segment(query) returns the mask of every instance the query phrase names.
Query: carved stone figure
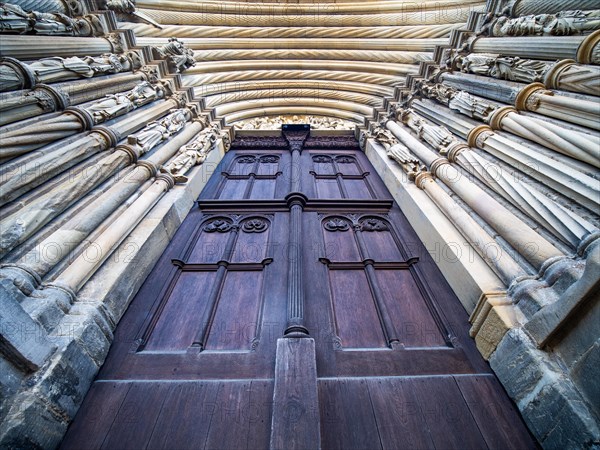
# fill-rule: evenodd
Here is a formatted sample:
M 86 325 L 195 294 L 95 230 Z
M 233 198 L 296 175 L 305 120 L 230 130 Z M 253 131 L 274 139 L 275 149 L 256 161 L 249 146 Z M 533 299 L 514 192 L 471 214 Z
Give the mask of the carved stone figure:
M 457 55 L 452 60 L 453 67 L 465 73 L 471 73 L 479 75 L 488 76 L 491 68 L 494 64 L 495 58 L 483 55 L 475 54 L 470 54 L 468 55 Z
M 390 131 L 381 127 L 376 127 L 372 134 L 373 138 L 387 150 L 388 150 L 393 146 L 399 144 L 398 140 L 396 138 Z
M 180 73 L 195 65 L 195 61 L 193 56 L 193 52 L 191 49 L 184 47 L 184 53 L 181 55 L 174 55 L 170 57 L 171 60 L 176 69 L 176 72 Z
M 181 55 L 183 52 L 184 44 L 177 38 L 169 38 L 168 43 L 160 47 L 155 47 L 156 50 L 163 59 L 170 55 Z
M 157 121 L 152 122 L 139 132 L 128 139 L 130 143 L 139 145 L 143 149 L 144 153 L 155 147 L 159 143 L 167 139 L 178 132 L 184 127 L 185 123 L 191 119 L 192 115 L 190 109 L 185 108 L 178 109 Z
M 127 0 L 106 0 L 105 4 L 105 8 L 119 13 L 128 14 L 135 12 L 135 5 L 133 1 Z
M 2 3 L 0 6 L 0 31 L 6 33 L 16 33 L 20 34 L 31 33 L 44 35 L 89 36 L 102 35 L 104 31 L 102 24 L 97 16 L 93 15 L 89 15 L 82 18 L 71 18 L 64 14 L 60 13 L 47 13 L 35 11 L 27 12 L 17 5 Z
M 94 76 L 94 71 L 88 63 L 84 59 L 77 57 L 62 58 L 60 57 L 51 57 L 38 60 L 29 64 L 29 68 L 34 72 L 37 78 L 41 81 L 51 82 L 70 78 L 74 76 L 86 78 Z
M 411 154 L 407 147 L 399 143 L 398 143 L 388 149 L 387 153 L 388 157 L 396 161 L 400 164 L 418 164 L 419 160 Z
M 132 110 L 164 96 L 165 92 L 161 85 L 152 85 L 147 82 L 142 82 L 131 90 L 126 92 L 108 95 L 104 98 L 85 108 L 93 116 L 95 123 L 100 123 L 126 113 Z
M 184 175 L 190 168 L 196 165 L 202 164 L 208 154 L 213 148 L 219 134 L 219 130 L 217 125 L 213 125 L 203 130 L 190 142 L 180 148 L 176 157 L 166 166 L 161 168 L 161 172 L 166 172 L 171 174 L 177 183 L 185 183 L 189 179 Z
M 70 57 L 66 58 L 56 57 L 43 58 L 28 64 L 15 60 L 14 63 L 33 75 L 34 83 L 51 83 L 79 78 L 87 78 L 95 76 L 133 70 L 140 67 L 141 61 L 137 53 L 131 52 L 127 55 L 105 54 L 98 56 Z M 0 92 L 25 87 L 32 87 L 22 78 L 23 74 L 3 60 L 0 64 Z
M 499 57 L 494 60 L 494 64 L 490 71 L 489 75 L 495 78 L 531 83 L 542 80 L 544 75 L 552 64 L 539 61 L 523 59 L 516 57 Z
M 440 126 L 432 125 L 418 116 L 410 110 L 404 110 L 401 114 L 402 121 L 413 130 L 415 131 L 418 136 L 433 147 L 440 151 L 455 141 L 455 139 L 452 134 L 447 128 Z
M 464 91 L 458 91 L 450 101 L 448 105 L 450 108 L 458 111 L 465 115 L 482 120 L 486 120 L 491 112 L 495 110 L 496 106 L 490 103 L 481 100 Z
M 448 105 L 451 99 L 455 96 L 458 91 L 454 88 L 439 83 L 431 85 L 426 82 L 419 82 L 417 85 L 417 91 L 421 93 L 425 97 L 434 99 L 444 104 Z
M 169 38 L 168 43 L 161 47 L 154 48 L 160 58 L 168 59 L 175 68 L 177 72 L 182 72 L 195 65 L 194 55 L 194 51 L 185 46 L 183 42 L 176 38 Z
M 278 129 L 284 124 L 291 123 L 298 124 L 309 123 L 312 129 L 337 129 L 350 130 L 355 128 L 352 122 L 341 119 L 330 117 L 315 116 L 307 115 L 295 115 L 293 116 L 284 115 L 280 116 L 273 116 L 261 117 L 235 122 L 234 127 L 238 129 Z
M 91 23 L 81 18 L 75 19 L 60 13 L 45 13 L 36 11 L 26 12 L 21 7 L 7 3 L 0 4 L 0 31 L 7 33 L 17 33 L 21 34 L 33 32 L 37 34 L 71 36 L 91 36 L 95 30 Z
M 4 4 L 0 4 L 0 31 L 4 33 L 17 33 L 22 34 L 31 30 L 29 18 L 29 14 L 17 5 L 2 3 Z
M 502 36 L 551 35 L 562 36 L 578 34 L 600 28 L 600 12 L 596 10 L 592 11 L 585 11 L 576 10 L 572 11 L 562 11 L 556 14 L 548 14 L 528 15 L 515 18 L 511 18 L 504 16 L 493 19 L 490 15 L 481 30 L 481 34 L 487 34 L 493 36 Z

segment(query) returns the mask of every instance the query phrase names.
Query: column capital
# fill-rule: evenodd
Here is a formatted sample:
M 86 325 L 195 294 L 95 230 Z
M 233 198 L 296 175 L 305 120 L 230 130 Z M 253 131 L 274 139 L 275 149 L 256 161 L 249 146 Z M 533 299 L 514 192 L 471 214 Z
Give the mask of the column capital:
M 596 30 L 582 41 L 577 49 L 576 56 L 576 61 L 582 64 L 587 64 L 598 63 L 598 61 L 594 61 L 594 51 L 600 43 L 600 30 Z
M 471 129 L 467 137 L 467 145 L 470 147 L 481 147 L 480 137 L 484 139 L 490 136 L 494 131 L 490 126 L 486 125 L 480 125 Z M 485 133 L 487 134 L 485 136 L 481 136 L 481 135 Z
M 508 114 L 513 113 L 517 113 L 517 109 L 511 106 L 506 106 L 495 109 L 491 114 L 488 119 L 488 123 L 493 130 L 501 129 L 501 122 Z
M 553 95 L 552 92 L 547 90 L 545 85 L 539 82 L 535 82 L 528 85 L 522 88 L 518 93 L 515 99 L 514 103 L 516 110 L 535 110 L 536 108 L 531 105 L 532 96 L 537 93 L 542 93 L 539 91 L 544 91 L 543 93 L 547 95 Z
M 428 171 L 422 171 L 415 174 L 414 175 L 413 180 L 415 184 L 418 188 L 423 190 L 424 188 L 424 183 L 429 180 L 433 181 L 435 179 L 434 178 L 432 173 Z

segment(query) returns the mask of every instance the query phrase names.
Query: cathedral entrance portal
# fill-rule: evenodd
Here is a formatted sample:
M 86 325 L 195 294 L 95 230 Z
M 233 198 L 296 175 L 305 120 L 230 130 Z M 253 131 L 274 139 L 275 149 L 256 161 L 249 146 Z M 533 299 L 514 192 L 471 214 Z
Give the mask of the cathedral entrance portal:
M 466 313 L 353 137 L 312 135 L 307 125 L 284 126 L 282 136 L 238 137 L 119 324 L 110 354 L 62 444 L 64 449 L 103 448 L 227 449 L 240 448 L 440 449 L 527 448 L 535 446 L 518 413 L 469 337 Z

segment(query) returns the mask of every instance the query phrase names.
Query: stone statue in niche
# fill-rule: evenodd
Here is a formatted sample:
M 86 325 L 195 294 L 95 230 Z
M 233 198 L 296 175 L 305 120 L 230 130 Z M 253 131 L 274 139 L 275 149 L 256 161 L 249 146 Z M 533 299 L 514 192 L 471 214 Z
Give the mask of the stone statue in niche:
M 189 179 L 184 175 L 190 168 L 196 165 L 202 164 L 205 160 L 208 154 L 213 148 L 219 136 L 219 130 L 217 124 L 213 125 L 204 129 L 191 141 L 187 144 L 181 147 L 178 152 L 176 157 L 168 164 L 160 169 L 163 172 L 171 174 L 174 178 L 176 183 L 185 183 Z
M 171 136 L 179 132 L 185 125 L 185 123 L 191 119 L 192 115 L 191 111 L 186 108 L 176 110 L 162 118 L 149 124 L 138 133 L 129 137 L 129 143 L 137 145 L 143 149 L 144 153 L 149 151 L 161 142 L 167 139 Z
M 121 93 L 107 95 L 104 99 L 102 99 L 85 108 L 93 116 L 95 123 L 100 123 L 129 112 L 158 98 L 163 98 L 165 94 L 164 88 L 160 85 L 152 85 L 147 82 L 142 82 L 129 91 Z

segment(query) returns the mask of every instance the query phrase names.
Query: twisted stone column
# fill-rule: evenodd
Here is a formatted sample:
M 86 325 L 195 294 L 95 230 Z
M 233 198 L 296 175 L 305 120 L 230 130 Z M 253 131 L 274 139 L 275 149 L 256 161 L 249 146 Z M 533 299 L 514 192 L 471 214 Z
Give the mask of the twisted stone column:
M 514 172 L 507 172 L 484 158 L 456 138 L 444 127 L 430 124 L 411 110 L 402 109 L 399 116 L 403 123 L 416 132 L 417 136 L 425 141 L 452 163 L 456 163 L 469 173 L 475 176 L 497 193 L 541 224 L 555 235 L 575 248 L 584 237 L 590 233 L 597 230 L 595 226 L 558 204 L 530 185 L 521 181 L 519 175 Z
M 484 99 L 439 83 L 432 85 L 422 84 L 419 88 L 421 93 L 425 96 L 433 99 L 464 115 L 477 119 L 489 124 L 492 129 L 500 129 L 525 138 L 549 148 L 599 168 L 600 160 L 598 156 L 598 148 L 600 148 L 600 141 L 598 137 L 566 129 L 552 123 L 519 114 L 514 107 L 497 105 Z
M 591 10 L 599 8 L 596 0 L 513 0 L 509 6 L 509 12 L 512 17 L 516 17 L 533 14 L 549 14 L 556 13 L 562 10 Z
M 538 269 L 549 259 L 554 257 L 563 256 L 562 252 L 516 217 L 485 192 L 469 180 L 464 177 L 446 160 L 438 157 L 397 123 L 389 119 L 384 125 L 425 164 L 436 177 L 440 179 L 506 240 L 509 244 L 531 264 Z
M 484 151 L 524 173 L 561 193 L 570 199 L 584 206 L 593 211 L 598 208 L 598 181 L 566 164 L 557 164 L 556 160 L 549 157 L 532 147 L 511 139 L 508 134 L 501 132 L 496 132 L 486 125 L 480 125 L 476 122 L 458 114 L 430 100 L 413 100 L 410 105 L 416 112 L 438 124 L 446 126 L 455 134 L 468 141 L 469 146 L 478 148 Z
M 525 274 L 525 272 L 511 256 L 501 248 L 495 240 L 459 205 L 437 184 L 430 172 L 420 165 L 419 161 L 412 156 L 408 148 L 394 139 L 390 140 L 387 134 L 383 140 L 381 131 L 375 132 L 375 140 L 386 149 L 388 157 L 396 161 L 412 181 L 429 196 L 443 213 L 457 228 L 487 264 L 499 275 L 506 286 L 510 284 L 514 278 Z

